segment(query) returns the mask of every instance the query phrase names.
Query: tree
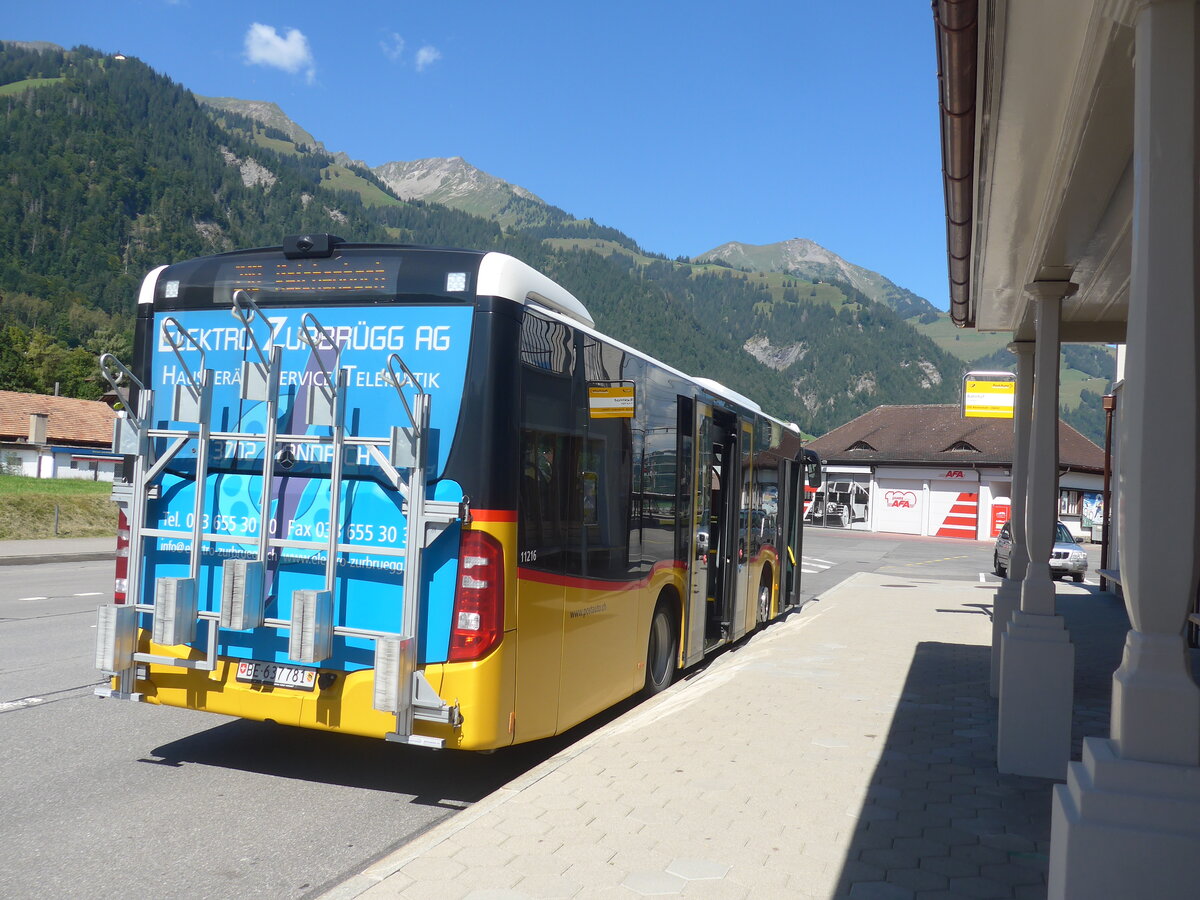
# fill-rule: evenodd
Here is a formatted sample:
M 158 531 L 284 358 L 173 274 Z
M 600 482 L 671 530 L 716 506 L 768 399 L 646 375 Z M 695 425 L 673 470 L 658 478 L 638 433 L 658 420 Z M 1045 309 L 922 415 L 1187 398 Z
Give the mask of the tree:
M 98 359 L 102 354 L 109 353 L 128 365 L 132 358 L 132 342 L 128 332 L 110 326 L 101 329 L 88 339 L 84 345 L 88 353 Z
M 0 330 L 0 389 L 13 391 L 32 392 L 36 390 L 36 379 L 26 355 L 29 343 L 28 335 L 19 326 L 9 325 Z

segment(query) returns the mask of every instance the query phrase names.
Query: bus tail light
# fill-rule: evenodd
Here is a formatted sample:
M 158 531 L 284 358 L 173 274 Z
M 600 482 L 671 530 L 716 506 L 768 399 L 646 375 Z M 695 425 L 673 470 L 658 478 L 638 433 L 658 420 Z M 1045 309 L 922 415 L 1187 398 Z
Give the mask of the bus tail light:
M 119 513 L 115 562 L 114 604 L 123 604 L 127 602 L 128 571 L 130 551 L 130 535 L 129 524 L 125 511 L 120 509 Z
M 461 662 L 478 660 L 492 651 L 499 643 L 503 633 L 504 599 L 504 577 L 503 550 L 498 540 L 487 533 L 468 529 L 462 532 L 458 570 L 458 577 L 453 614 L 448 661 Z

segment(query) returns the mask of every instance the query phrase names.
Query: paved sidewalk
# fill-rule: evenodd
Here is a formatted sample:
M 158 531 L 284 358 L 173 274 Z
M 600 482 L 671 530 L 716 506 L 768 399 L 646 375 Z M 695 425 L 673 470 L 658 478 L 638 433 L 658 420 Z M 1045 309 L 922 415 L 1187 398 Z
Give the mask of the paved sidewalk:
M 34 540 L 18 540 L 0 541 L 0 566 L 72 561 L 81 561 L 111 559 L 115 556 L 116 540 L 115 536 L 96 538 L 53 538 Z
M 485 898 L 674 896 L 736 898 L 1044 898 L 1047 873 L 1052 780 L 1000 775 L 995 770 L 996 704 L 988 695 L 991 585 L 866 573 L 853 576 L 800 611 L 735 648 L 666 693 L 636 708 L 326 894 L 326 898 Z M 1059 585 L 1059 606 L 1077 643 L 1075 758 L 1082 737 L 1107 731 L 1109 688 L 1128 624 L 1121 601 L 1090 586 Z

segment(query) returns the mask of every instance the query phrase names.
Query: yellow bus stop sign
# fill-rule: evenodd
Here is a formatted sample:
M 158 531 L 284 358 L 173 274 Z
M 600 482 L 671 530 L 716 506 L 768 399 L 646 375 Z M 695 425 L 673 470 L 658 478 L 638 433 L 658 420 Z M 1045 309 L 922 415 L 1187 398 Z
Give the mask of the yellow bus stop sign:
M 588 392 L 590 418 L 633 418 L 635 411 L 635 389 L 633 385 L 589 385 Z
M 964 418 L 1013 418 L 1014 414 L 1016 379 L 1011 373 L 991 372 L 969 372 L 964 376 L 962 409 Z

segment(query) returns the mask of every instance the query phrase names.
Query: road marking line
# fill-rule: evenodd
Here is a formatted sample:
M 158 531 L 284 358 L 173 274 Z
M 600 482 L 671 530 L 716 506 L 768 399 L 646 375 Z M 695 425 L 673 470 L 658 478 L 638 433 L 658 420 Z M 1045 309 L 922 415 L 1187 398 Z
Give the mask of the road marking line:
M 103 592 L 85 592 L 83 593 L 77 593 L 72 596 L 80 597 L 103 596 Z
M 0 702 L 0 712 L 4 712 L 33 706 L 45 702 L 44 698 L 33 697 L 14 701 Z
M 45 596 L 31 596 L 29 597 L 18 598 L 18 602 L 29 601 L 37 601 L 50 599 Z
M 805 557 L 806 560 L 816 563 L 823 563 L 829 566 L 837 565 L 834 562 L 812 557 Z

